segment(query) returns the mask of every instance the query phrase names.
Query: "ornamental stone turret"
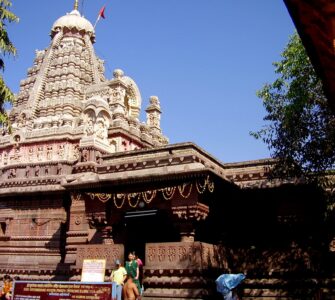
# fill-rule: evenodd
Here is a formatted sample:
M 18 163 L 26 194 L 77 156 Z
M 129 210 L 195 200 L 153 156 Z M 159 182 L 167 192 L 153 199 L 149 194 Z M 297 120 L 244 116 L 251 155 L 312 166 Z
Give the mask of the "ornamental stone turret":
M 161 129 L 160 125 L 161 111 L 159 99 L 157 96 L 151 96 L 149 100 L 151 102 L 150 103 L 146 110 L 147 122 L 147 123 L 154 138 L 156 143 L 159 144 L 161 140 Z
M 74 9 L 54 22 L 51 28 L 51 41 L 49 47 L 43 50 L 36 50 L 33 66 L 27 70 L 27 77 L 20 82 L 20 89 L 9 116 L 10 122 L 10 131 L 4 125 L 0 139 L 0 174 L 2 179 L 59 175 L 71 171 L 71 167 L 78 162 L 101 162 L 104 154 L 166 145 L 169 141 L 162 134 L 159 123 L 161 113 L 158 99 L 151 100 L 147 111 L 150 121 L 144 122 L 139 121 L 142 100 L 140 91 L 133 79 L 125 75 L 122 70 L 116 69 L 113 73 L 113 79 L 107 79 L 104 74 L 104 61 L 97 57 L 94 50 L 95 34 L 94 28 L 90 21 L 82 16 L 76 4 Z M 14 166 L 19 164 L 21 169 L 17 170 Z M 46 163 L 53 167 L 40 166 Z M 24 165 L 29 162 L 29 166 Z

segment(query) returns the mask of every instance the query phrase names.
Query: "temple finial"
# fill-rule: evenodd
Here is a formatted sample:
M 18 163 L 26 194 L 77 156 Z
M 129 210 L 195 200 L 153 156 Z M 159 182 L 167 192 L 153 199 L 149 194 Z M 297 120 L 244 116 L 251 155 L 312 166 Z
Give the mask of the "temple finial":
M 78 10 L 78 9 L 79 3 L 78 5 L 79 0 L 75 0 L 74 6 L 74 10 Z

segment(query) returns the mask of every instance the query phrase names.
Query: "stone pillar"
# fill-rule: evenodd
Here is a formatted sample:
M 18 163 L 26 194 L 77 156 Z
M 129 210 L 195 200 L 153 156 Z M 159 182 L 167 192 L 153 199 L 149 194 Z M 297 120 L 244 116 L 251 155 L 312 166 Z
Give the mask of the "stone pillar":
M 159 99 L 157 96 L 151 96 L 149 100 L 150 104 L 146 110 L 147 116 L 147 124 L 150 128 L 153 134 L 156 135 L 161 135 L 160 121 L 161 115 L 161 111 Z
M 180 230 L 181 242 L 194 242 L 195 230 L 195 224 L 201 220 L 205 220 L 208 215 L 209 209 L 207 205 L 200 203 L 190 205 L 182 206 L 176 206 L 172 207 L 172 212 L 175 218 L 175 221 Z
M 69 231 L 67 232 L 66 251 L 66 256 L 65 263 L 74 263 L 76 259 L 77 245 L 86 244 L 88 236 L 88 232 L 89 226 L 86 217 L 86 213 L 85 200 L 80 193 L 71 193 L 71 199 L 72 201 L 70 211 L 70 218 Z
M 126 111 L 127 109 L 125 104 L 126 91 L 126 87 L 122 80 L 121 80 L 124 75 L 123 71 L 119 69 L 115 69 L 113 73 L 114 79 L 119 84 L 111 89 L 111 96 L 112 96 L 109 104 L 112 112 L 113 120 L 113 127 L 124 127 L 126 124 L 126 116 L 127 112 Z

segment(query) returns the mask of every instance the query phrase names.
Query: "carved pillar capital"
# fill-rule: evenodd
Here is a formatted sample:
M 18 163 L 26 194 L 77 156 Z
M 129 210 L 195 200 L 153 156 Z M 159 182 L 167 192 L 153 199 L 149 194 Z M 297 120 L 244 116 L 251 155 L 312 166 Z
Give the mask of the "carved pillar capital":
M 71 192 L 70 194 L 72 202 L 72 207 L 76 206 L 80 206 L 85 205 L 85 202 L 83 197 L 81 193 Z
M 193 205 L 178 206 L 172 207 L 172 212 L 175 218 L 177 224 L 180 230 L 181 242 L 194 242 L 195 230 L 195 223 L 206 219 L 209 212 L 209 208 L 206 204 L 198 203 Z
M 175 217 L 179 220 L 185 220 L 196 221 L 205 220 L 207 217 L 209 212 L 209 208 L 206 204 L 198 203 L 193 205 L 178 206 L 172 207 L 172 212 Z
M 92 213 L 87 219 L 89 223 L 90 228 L 96 230 L 96 231 L 102 240 L 103 245 L 104 244 L 112 244 L 114 243 L 112 233 L 112 227 L 107 220 L 106 213 L 104 212 L 100 212 L 102 213 Z

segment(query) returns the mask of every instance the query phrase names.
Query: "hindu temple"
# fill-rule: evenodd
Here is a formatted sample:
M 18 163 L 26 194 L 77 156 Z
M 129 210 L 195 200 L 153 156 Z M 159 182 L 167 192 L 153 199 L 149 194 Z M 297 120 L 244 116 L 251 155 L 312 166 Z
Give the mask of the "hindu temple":
M 125 260 L 128 251 L 135 250 L 144 262 L 144 299 L 215 299 L 215 278 L 221 273 L 244 273 L 246 278 L 242 285 L 243 299 L 335 299 L 333 269 L 335 243 L 329 244 L 332 239 L 323 222 L 323 191 L 300 180 L 268 179 L 268 173 L 274 163 L 271 159 L 233 163 L 222 163 L 193 143 L 170 144 L 160 125 L 162 112 L 159 98 L 151 95 L 144 122 L 140 120 L 142 100 L 140 90 L 135 81 L 119 68 L 113 71 L 112 78 L 106 78 L 103 61 L 94 53 L 95 31 L 91 23 L 82 16 L 76 4 L 74 9 L 54 22 L 51 28 L 51 41 L 46 49 L 37 51 L 25 78 L 20 83 L 20 89 L 10 114 L 10 125 L 1 127 L 0 147 L 0 274 L 16 275 L 25 280 L 80 280 L 83 258 L 106 258 L 108 273 L 113 268 L 115 259 Z

